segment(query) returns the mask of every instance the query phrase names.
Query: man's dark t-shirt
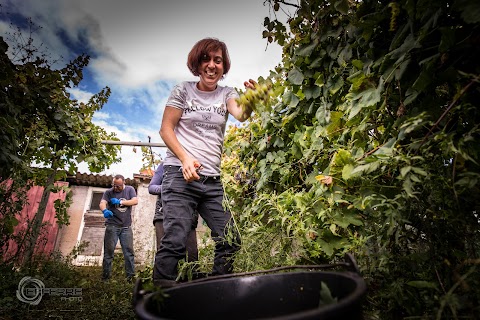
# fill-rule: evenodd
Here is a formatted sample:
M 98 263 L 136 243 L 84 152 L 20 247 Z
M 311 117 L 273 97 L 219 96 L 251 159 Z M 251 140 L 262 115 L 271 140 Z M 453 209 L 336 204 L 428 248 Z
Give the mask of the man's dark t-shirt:
M 118 227 L 127 227 L 131 226 L 132 220 L 131 216 L 132 206 L 128 206 L 114 205 L 109 202 L 110 198 L 116 198 L 120 200 L 129 200 L 137 196 L 135 190 L 132 186 L 127 185 L 123 190 L 119 192 L 115 192 L 112 188 L 104 192 L 102 199 L 108 201 L 107 207 L 113 213 L 113 217 L 109 219 L 106 219 L 105 224 L 109 224 L 114 225 Z

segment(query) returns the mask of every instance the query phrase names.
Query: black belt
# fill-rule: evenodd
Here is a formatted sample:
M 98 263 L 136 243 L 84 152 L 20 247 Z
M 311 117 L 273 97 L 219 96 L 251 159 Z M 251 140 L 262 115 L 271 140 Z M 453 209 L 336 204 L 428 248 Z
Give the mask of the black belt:
M 219 182 L 220 180 L 220 176 L 207 176 L 199 174 L 200 178 L 201 179 L 197 180 L 198 182 L 205 183 L 212 183 Z
M 207 176 L 200 174 L 196 173 L 200 176 L 200 179 L 195 181 L 197 181 L 203 183 L 212 183 L 220 181 L 220 176 Z M 168 167 L 169 167 L 175 170 L 175 169 L 181 172 L 182 170 L 182 166 L 168 165 Z

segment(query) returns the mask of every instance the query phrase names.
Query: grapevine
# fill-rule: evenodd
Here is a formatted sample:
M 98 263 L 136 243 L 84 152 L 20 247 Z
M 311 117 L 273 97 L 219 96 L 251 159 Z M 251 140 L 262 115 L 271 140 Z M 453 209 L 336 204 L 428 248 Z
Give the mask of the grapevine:
M 226 184 L 226 191 L 232 200 L 230 211 L 237 216 L 243 244 L 235 260 L 236 268 L 242 271 L 265 269 L 282 265 L 334 262 L 346 252 L 353 252 L 370 289 L 365 305 L 366 318 L 398 319 L 399 314 L 405 318 L 420 318 L 435 315 L 436 319 L 478 319 L 480 298 L 478 264 L 480 254 L 479 209 L 480 154 L 478 142 L 480 135 L 479 41 L 480 5 L 478 0 L 430 0 L 420 1 L 398 0 L 372 1 L 325 0 L 287 1 L 268 0 L 274 17 L 265 17 L 263 35 L 267 43 L 274 42 L 283 47 L 282 61 L 262 84 L 270 80 L 272 84 L 268 97 L 259 92 L 246 92 L 238 101 L 256 112 L 243 127 L 233 127 L 226 135 L 225 152 L 230 158 L 221 171 L 230 183 Z M 292 6 L 297 9 L 283 24 L 278 16 Z

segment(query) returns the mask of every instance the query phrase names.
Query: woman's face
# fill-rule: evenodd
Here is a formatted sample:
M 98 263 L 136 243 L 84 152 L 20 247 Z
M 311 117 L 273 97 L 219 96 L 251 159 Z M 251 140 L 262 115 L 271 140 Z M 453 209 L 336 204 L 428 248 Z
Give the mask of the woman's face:
M 222 52 L 221 48 L 216 51 L 210 52 L 208 56 L 203 57 L 198 71 L 200 79 L 198 85 L 198 89 L 204 91 L 211 91 L 215 90 L 218 82 L 223 76 L 224 70 Z

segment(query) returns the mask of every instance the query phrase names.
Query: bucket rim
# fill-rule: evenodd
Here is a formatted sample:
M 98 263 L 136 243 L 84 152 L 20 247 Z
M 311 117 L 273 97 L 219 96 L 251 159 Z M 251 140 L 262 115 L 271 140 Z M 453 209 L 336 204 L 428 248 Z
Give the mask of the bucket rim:
M 253 318 L 256 320 L 267 319 L 284 320 L 308 319 L 315 317 L 318 313 L 327 314 L 336 312 L 343 307 L 350 306 L 360 302 L 367 290 L 366 284 L 363 278 L 355 272 L 347 271 L 342 272 L 332 271 L 304 271 L 294 271 L 270 274 L 250 275 L 235 277 L 218 278 L 212 277 L 207 280 L 199 279 L 204 281 L 193 281 L 179 284 L 174 287 L 163 289 L 164 294 L 191 287 L 195 287 L 207 284 L 227 282 L 243 278 L 283 277 L 292 274 L 303 274 L 307 275 L 316 274 L 321 274 L 341 277 L 350 279 L 355 283 L 355 287 L 353 291 L 335 303 L 301 311 L 289 314 L 266 318 Z M 141 315 L 142 319 L 147 320 L 173 320 L 175 319 L 161 317 L 153 314 L 147 310 L 147 304 L 157 292 L 152 292 L 144 295 L 137 303 L 134 307 L 137 315 Z

